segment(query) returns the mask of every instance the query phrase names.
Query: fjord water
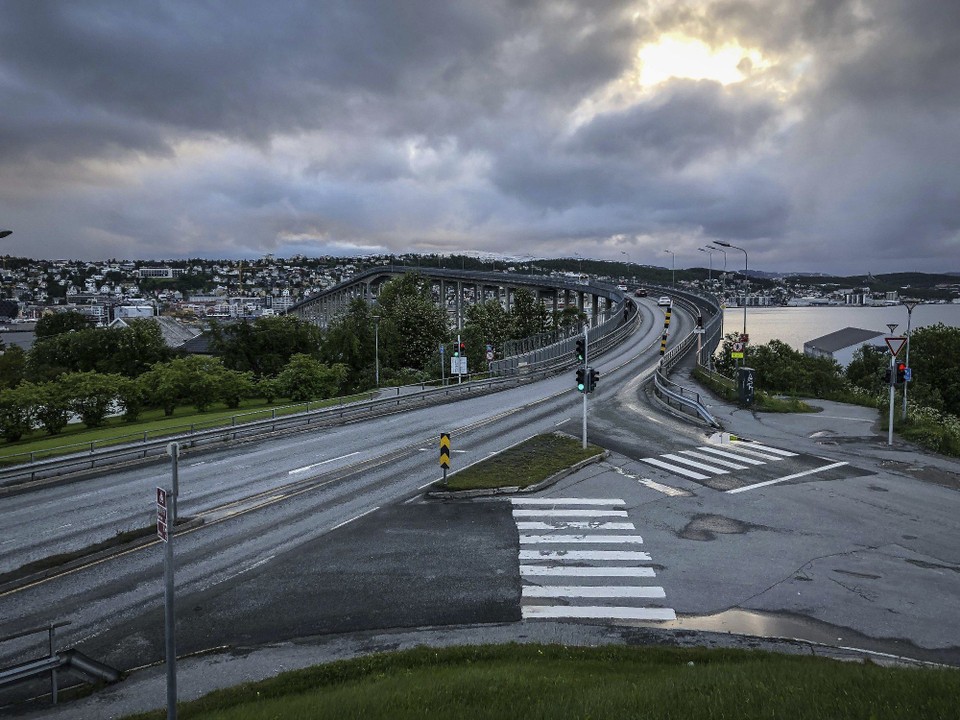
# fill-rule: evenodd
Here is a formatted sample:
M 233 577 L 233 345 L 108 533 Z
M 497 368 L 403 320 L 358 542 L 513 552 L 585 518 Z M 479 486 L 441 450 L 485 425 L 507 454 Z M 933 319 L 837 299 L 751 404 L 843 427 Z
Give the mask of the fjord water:
M 804 343 L 832 332 L 848 327 L 867 329 L 888 334 L 887 323 L 899 323 L 893 335 L 904 335 L 907 329 L 907 310 L 903 305 L 879 307 L 844 306 L 747 308 L 747 329 L 751 344 L 764 344 L 773 339 L 779 339 L 802 353 Z M 947 304 L 929 304 L 917 305 L 912 313 L 911 330 L 924 326 L 942 323 L 949 326 L 960 327 L 960 303 Z M 726 310 L 724 318 L 724 333 L 743 330 L 743 308 L 732 307 Z

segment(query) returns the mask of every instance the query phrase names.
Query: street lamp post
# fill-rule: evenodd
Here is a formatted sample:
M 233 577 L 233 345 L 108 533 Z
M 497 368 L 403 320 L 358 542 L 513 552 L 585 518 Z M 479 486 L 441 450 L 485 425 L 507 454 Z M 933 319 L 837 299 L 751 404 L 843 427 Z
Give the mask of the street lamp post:
M 698 248 L 699 251 L 708 253 L 709 255 L 708 283 L 708 284 L 712 284 L 712 254 L 715 248 Z
M 910 365 L 909 362 L 910 346 L 911 322 L 912 312 L 919 302 L 916 300 L 903 300 L 902 303 L 906 308 L 908 313 L 908 320 L 906 338 L 906 351 L 905 364 L 909 370 Z M 907 399 L 909 382 L 904 381 L 902 412 L 902 420 L 905 421 L 907 417 L 907 413 L 908 403 Z
M 379 388 L 379 352 L 378 329 L 380 316 L 375 315 L 371 317 L 374 321 L 375 327 L 375 383 L 377 388 Z
M 744 284 L 743 311 L 744 309 L 743 334 L 747 335 L 747 297 L 749 284 L 748 277 L 748 255 L 746 249 L 721 241 L 712 241 L 717 245 L 728 248 L 737 249 L 744 253 L 745 257 Z
M 631 263 L 629 254 L 625 251 L 620 251 L 622 255 L 626 256 L 628 269 L 630 268 Z M 632 277 L 631 275 L 631 279 L 633 279 Z
M 665 248 L 664 252 L 671 254 L 672 258 L 672 287 L 675 287 L 675 252 Z
M 3 229 L 4 230 L 0 230 L 0 239 L 5 238 L 12 234 L 12 231 Z M 5 257 L 4 255 L 3 268 L 5 272 Z M 14 292 L 14 300 L 16 300 L 16 292 Z

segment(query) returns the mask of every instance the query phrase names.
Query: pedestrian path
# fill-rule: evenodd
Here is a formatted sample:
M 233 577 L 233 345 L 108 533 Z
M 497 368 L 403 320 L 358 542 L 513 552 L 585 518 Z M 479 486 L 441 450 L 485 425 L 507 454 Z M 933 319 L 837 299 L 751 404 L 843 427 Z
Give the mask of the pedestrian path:
M 512 498 L 513 516 L 519 532 L 520 546 L 518 557 L 522 585 L 521 606 L 523 618 L 634 620 L 675 620 L 676 616 L 674 609 L 660 606 L 666 595 L 661 586 L 649 584 L 655 576 L 650 553 L 639 549 L 644 540 L 629 520 L 624 501 L 616 498 Z
M 782 461 L 788 458 L 797 458 L 800 454 L 789 451 L 753 442 L 738 442 L 720 446 L 705 445 L 689 450 L 683 450 L 673 453 L 666 453 L 655 457 L 641 458 L 642 462 L 680 476 L 699 481 L 708 480 L 713 477 L 729 474 L 733 471 L 745 471 L 761 466 Z

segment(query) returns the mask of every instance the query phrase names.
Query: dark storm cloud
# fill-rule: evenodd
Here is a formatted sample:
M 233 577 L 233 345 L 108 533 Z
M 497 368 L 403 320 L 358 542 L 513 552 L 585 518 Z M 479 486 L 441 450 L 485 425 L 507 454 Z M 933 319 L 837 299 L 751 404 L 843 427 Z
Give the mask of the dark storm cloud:
M 678 252 L 677 265 L 704 263 L 696 247 L 714 238 L 747 243 L 771 269 L 858 271 L 910 264 L 920 269 L 956 268 L 960 220 L 960 4 L 938 0 L 809 0 L 692 0 L 677 3 L 422 0 L 226 1 L 143 3 L 103 0 L 72 3 L 35 0 L 0 4 L 0 226 L 16 227 L 6 246 L 16 253 L 51 256 L 253 255 L 265 252 L 382 249 L 481 250 L 569 255 L 575 250 L 620 259 L 624 250 L 637 262 L 658 262 L 666 237 Z M 642 91 L 635 86 L 637 51 L 663 33 L 683 33 L 720 47 L 735 40 L 763 58 L 744 63 L 745 80 L 734 84 L 676 79 Z

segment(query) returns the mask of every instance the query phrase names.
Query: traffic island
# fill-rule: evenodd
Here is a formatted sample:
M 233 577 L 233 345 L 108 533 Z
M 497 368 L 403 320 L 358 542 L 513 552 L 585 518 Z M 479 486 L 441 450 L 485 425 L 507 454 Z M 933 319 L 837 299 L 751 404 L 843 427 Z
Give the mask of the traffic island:
M 436 499 L 455 499 L 519 493 L 534 493 L 555 483 L 561 479 L 587 465 L 605 459 L 609 453 L 603 448 L 589 443 L 584 450 L 581 440 L 560 432 L 534 436 L 506 449 L 498 454 L 449 475 L 445 483 L 441 481 L 426 493 L 426 497 Z

